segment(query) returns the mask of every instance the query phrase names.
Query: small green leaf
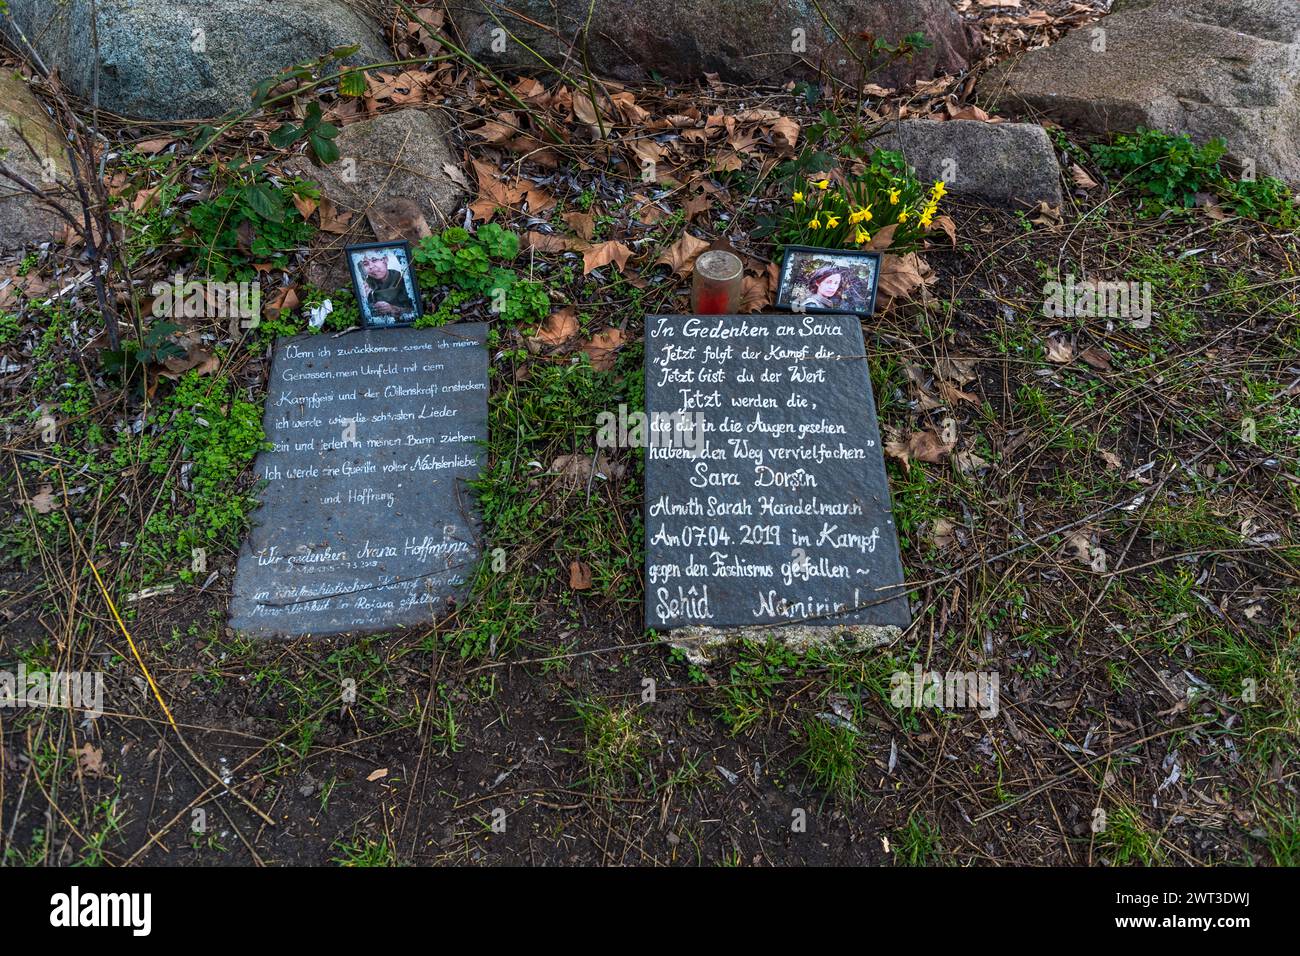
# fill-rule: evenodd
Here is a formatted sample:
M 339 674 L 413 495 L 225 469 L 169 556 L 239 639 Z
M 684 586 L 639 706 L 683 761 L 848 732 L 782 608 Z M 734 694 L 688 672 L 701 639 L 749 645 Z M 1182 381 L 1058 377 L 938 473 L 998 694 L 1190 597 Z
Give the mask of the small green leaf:
M 255 214 L 268 221 L 276 223 L 283 223 L 285 215 L 285 208 L 281 197 L 267 185 L 262 183 L 255 183 L 246 187 L 243 192 L 243 196 L 248 206 Z
M 289 147 L 303 135 L 304 130 L 292 124 L 286 123 L 275 130 L 269 137 L 271 144 L 276 147 L 282 149 Z
M 318 135 L 313 134 L 309 140 L 310 146 L 318 162 L 322 164 L 328 164 L 338 161 L 340 154 L 338 148 L 331 139 Z
M 365 94 L 367 88 L 366 71 L 357 69 L 342 72 L 339 84 L 339 95 L 347 97 L 359 97 Z

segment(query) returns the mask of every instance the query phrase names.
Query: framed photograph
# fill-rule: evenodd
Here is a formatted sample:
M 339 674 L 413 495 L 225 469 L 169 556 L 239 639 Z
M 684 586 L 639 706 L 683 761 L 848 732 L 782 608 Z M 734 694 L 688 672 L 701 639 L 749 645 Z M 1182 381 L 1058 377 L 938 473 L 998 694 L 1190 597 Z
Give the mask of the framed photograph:
M 867 317 L 874 312 L 881 261 L 880 253 L 799 246 L 788 246 L 785 250 L 775 306 L 797 312 L 855 314 Z
M 412 265 L 409 242 L 398 241 L 365 244 L 346 247 L 345 251 L 363 326 L 369 328 L 411 325 L 422 313 L 420 294 Z

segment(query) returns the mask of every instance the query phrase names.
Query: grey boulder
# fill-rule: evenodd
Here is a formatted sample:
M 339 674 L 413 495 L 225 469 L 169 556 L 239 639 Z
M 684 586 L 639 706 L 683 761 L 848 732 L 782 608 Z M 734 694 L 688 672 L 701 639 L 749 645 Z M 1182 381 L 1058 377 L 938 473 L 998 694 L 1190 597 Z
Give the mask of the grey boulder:
M 516 68 L 546 69 L 536 52 L 556 67 L 579 74 L 587 68 L 596 74 L 634 81 L 656 75 L 673 80 L 696 80 L 708 72 L 741 83 L 779 83 L 795 77 L 812 78 L 819 66 L 851 83 L 859 79 L 860 65 L 836 37 L 856 38 L 863 30 L 894 44 L 913 32 L 924 32 L 932 47 L 869 78 L 871 82 L 895 86 L 966 68 L 972 48 L 972 33 L 946 0 L 820 0 L 818 6 L 803 0 L 600 0 L 593 6 L 589 0 L 519 0 L 505 5 L 491 0 L 448 0 L 447 6 L 461 38 L 475 58 Z
M 980 82 L 980 96 L 1010 111 L 1047 115 L 1063 123 L 1102 133 L 1132 130 L 1139 126 L 1188 135 L 1199 144 L 1219 136 L 1227 142 L 1230 156 L 1239 163 L 1252 163 L 1259 174 L 1300 182 L 1300 4 L 1294 0 L 1133 0 L 1115 5 L 1115 12 L 1099 21 L 1073 30 L 1058 42 L 991 70 Z
M 376 26 L 341 0 L 121 0 L 96 0 L 100 107 L 125 116 L 162 120 L 207 118 L 250 105 L 250 91 L 264 78 L 343 46 L 359 44 L 356 62 L 380 62 L 391 58 Z M 13 38 L 24 33 L 49 69 L 56 69 L 72 92 L 88 101 L 94 93 L 96 54 L 90 0 L 8 0 L 9 14 L 0 13 L 0 22 Z
M 1062 200 L 1060 168 L 1051 140 L 1040 126 L 1020 123 L 994 123 L 971 120 L 904 120 L 870 141 L 873 147 L 900 151 L 924 181 L 945 180 L 953 199 L 974 198 L 987 203 L 1022 208 L 1044 202 L 1058 206 Z
M 69 166 L 63 150 L 63 138 L 23 79 L 12 71 L 0 70 L 0 165 L 58 201 L 73 215 L 80 215 L 82 209 L 58 184 L 69 184 Z M 7 177 L 0 175 L 0 251 L 10 251 L 54 240 L 63 234 L 66 221 L 53 208 Z

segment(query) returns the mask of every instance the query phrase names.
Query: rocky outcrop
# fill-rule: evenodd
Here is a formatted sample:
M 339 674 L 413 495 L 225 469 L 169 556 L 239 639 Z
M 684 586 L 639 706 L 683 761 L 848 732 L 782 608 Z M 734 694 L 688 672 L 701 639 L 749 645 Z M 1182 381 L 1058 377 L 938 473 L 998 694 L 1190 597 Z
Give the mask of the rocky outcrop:
M 925 182 L 945 179 L 955 200 L 970 198 L 993 204 L 1022 208 L 1044 201 L 1057 206 L 1062 200 L 1060 168 L 1052 142 L 1040 125 L 1013 123 L 994 123 L 971 120 L 907 120 L 889 126 L 885 133 L 872 139 L 872 146 L 900 151 Z
M 80 215 L 80 205 L 70 206 L 71 199 L 58 185 L 70 182 L 69 170 L 59 131 L 21 77 L 11 71 L 0 71 L 0 164 L 59 201 L 74 215 Z M 5 176 L 0 176 L 0 251 L 10 251 L 54 240 L 63 234 L 66 221 L 50 207 Z
M 285 166 L 290 174 L 317 182 L 323 196 L 333 203 L 340 218 L 347 220 L 348 231 L 336 244 L 403 238 L 416 242 L 425 231 L 436 232 L 453 223 L 452 217 L 464 200 L 464 190 L 446 170 L 457 168 L 456 158 L 448 147 L 443 122 L 432 113 L 417 109 L 403 109 L 345 126 L 335 141 L 341 155 L 337 162 L 318 168 L 304 157 L 296 157 Z M 348 281 L 338 249 L 329 249 L 313 259 L 308 278 L 319 287 L 334 288 Z
M 8 0 L 9 14 L 0 13 L 0 21 L 10 35 L 25 34 L 49 69 L 57 69 L 66 85 L 77 95 L 88 100 L 92 96 L 97 62 L 99 106 L 125 116 L 164 120 L 213 117 L 249 105 L 251 89 L 261 80 L 295 64 L 312 60 L 338 47 L 360 44 L 357 62 L 378 62 L 391 58 L 375 25 L 338 0 L 96 0 L 97 31 L 90 30 L 91 0 Z
M 593 6 L 588 0 L 519 0 L 504 5 L 486 0 L 449 0 L 447 5 L 462 40 L 475 57 L 515 68 L 538 70 L 546 67 L 531 49 L 564 70 L 628 79 L 658 76 L 673 80 L 695 80 L 710 72 L 740 83 L 780 83 L 792 78 L 815 76 L 819 66 L 853 84 L 860 76 L 860 66 L 838 37 L 855 38 L 865 31 L 894 44 L 910 33 L 924 32 L 932 47 L 868 80 L 891 86 L 965 68 L 971 51 L 971 33 L 946 0 L 821 0 L 817 6 L 802 0 L 601 0 Z
M 1097 132 L 1129 131 L 1139 126 L 1189 134 L 1198 144 L 1219 136 L 1228 143 L 1230 157 L 1240 163 L 1252 161 L 1257 172 L 1300 183 L 1300 4 L 1293 0 L 1130 0 L 1116 3 L 1114 12 L 1100 21 L 1076 29 L 1056 43 L 994 69 L 981 80 L 979 92 L 1006 111 L 1047 115 L 1061 122 Z

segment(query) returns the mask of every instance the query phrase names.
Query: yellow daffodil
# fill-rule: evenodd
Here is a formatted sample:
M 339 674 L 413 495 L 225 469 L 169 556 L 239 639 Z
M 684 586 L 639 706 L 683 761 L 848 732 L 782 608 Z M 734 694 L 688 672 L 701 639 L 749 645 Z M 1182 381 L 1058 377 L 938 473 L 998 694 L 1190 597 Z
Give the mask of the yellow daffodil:
M 814 184 L 817 188 L 821 190 L 825 190 L 829 187 L 830 183 L 830 179 L 825 179 L 820 181 L 815 182 Z
M 935 199 L 942 198 L 946 193 L 946 182 L 939 180 L 934 183 L 932 190 L 932 194 Z
M 804 194 L 800 191 L 794 191 L 792 198 L 795 203 L 802 203 L 804 199 Z
M 901 224 L 907 221 L 909 213 L 905 209 L 899 212 L 897 221 Z
M 817 218 L 815 217 L 808 222 L 808 228 L 815 230 L 820 228 L 820 224 Z
M 837 227 L 840 221 L 838 217 L 832 216 L 828 216 L 826 225 L 828 229 L 833 229 Z
M 869 207 L 850 213 L 849 222 L 854 225 L 871 220 L 873 215 Z
M 867 230 L 859 229 L 856 234 L 855 239 L 858 244 L 864 244 L 870 241 L 871 237 L 870 233 Z
M 928 229 L 931 225 L 933 213 L 928 209 L 921 214 L 919 221 L 922 226 Z
M 900 200 L 900 191 L 896 189 L 890 191 L 889 196 L 889 201 L 891 205 L 897 205 Z

